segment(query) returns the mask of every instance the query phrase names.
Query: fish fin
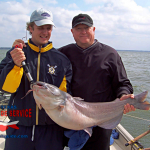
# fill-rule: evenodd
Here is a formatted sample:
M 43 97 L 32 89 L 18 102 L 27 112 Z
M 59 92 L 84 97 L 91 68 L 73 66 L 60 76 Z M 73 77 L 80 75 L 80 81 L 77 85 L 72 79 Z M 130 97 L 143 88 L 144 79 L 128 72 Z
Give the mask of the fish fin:
M 36 101 L 36 103 L 40 110 L 42 109 L 42 105 Z
M 40 110 L 42 109 L 42 105 L 41 104 L 38 106 Z
M 84 131 L 89 134 L 90 138 L 92 134 L 92 129 L 94 128 L 90 127 L 89 128 L 85 128 Z
M 139 102 L 144 102 L 145 98 L 146 99 L 148 92 L 149 91 L 144 91 L 146 92 L 143 92 L 135 96 L 134 95 L 134 99 L 135 99 Z
M 58 109 L 60 112 L 59 118 L 61 115 L 62 117 L 63 111 L 65 106 L 63 105 L 59 105 Z
M 144 101 L 146 102 L 143 102 L 141 107 L 142 107 L 143 110 L 150 110 L 150 103 L 148 101 Z
M 72 97 L 76 100 L 82 101 L 85 100 L 79 97 Z
M 105 122 L 97 126 L 107 129 L 112 129 L 116 127 L 120 122 L 122 118 L 123 114 L 123 111 L 121 114 L 113 118 L 112 119 Z
M 134 107 L 138 109 L 145 110 L 150 110 L 150 103 L 148 101 L 144 101 L 148 93 L 148 91 L 144 91 L 146 92 L 143 92 L 135 96 L 134 98 L 136 101 L 137 102 L 133 104 Z

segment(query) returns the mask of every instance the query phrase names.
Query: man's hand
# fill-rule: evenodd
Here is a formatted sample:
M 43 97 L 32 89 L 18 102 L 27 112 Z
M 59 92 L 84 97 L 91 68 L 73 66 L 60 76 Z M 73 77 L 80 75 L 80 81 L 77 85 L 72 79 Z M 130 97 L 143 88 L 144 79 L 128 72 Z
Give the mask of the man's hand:
M 134 106 L 127 103 L 124 107 L 124 114 L 129 113 L 127 112 L 135 111 L 136 110 Z M 124 100 L 128 98 L 134 98 L 134 94 L 131 94 L 127 95 L 123 95 L 120 99 L 120 100 Z
M 20 44 L 21 42 L 24 48 L 25 46 L 26 48 L 26 45 L 23 40 L 20 39 L 16 39 L 13 44 L 12 47 L 16 47 L 15 46 Z
M 22 50 L 23 46 L 21 42 L 20 44 L 18 44 L 20 48 L 14 48 L 10 53 L 11 56 L 16 66 L 17 65 L 19 67 L 21 67 L 21 62 L 25 60 L 26 58 L 23 51 Z

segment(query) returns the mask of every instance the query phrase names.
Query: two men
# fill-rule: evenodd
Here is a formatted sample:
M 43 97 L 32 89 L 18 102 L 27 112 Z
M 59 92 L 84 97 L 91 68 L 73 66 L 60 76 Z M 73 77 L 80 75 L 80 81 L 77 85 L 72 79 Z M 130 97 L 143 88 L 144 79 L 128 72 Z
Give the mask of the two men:
M 93 20 L 89 15 L 85 14 L 79 14 L 73 18 L 72 23 L 72 27 L 71 31 L 76 42 L 75 44 L 70 44 L 66 46 L 59 48 L 59 51 L 63 53 L 68 57 L 72 64 L 73 70 L 73 75 L 71 84 L 71 88 L 73 96 L 82 98 L 88 102 L 108 102 L 114 100 L 115 98 L 119 98 L 123 100 L 129 97 L 134 97 L 132 94 L 133 90 L 131 83 L 127 77 L 126 72 L 121 59 L 116 50 L 106 45 L 101 43 L 95 39 L 95 28 L 93 25 Z M 85 145 L 81 150 L 109 150 L 109 145 L 111 130 L 107 130 L 99 127 L 94 127 L 92 136 L 89 139 Z M 127 105 L 125 107 L 124 114 L 130 111 L 135 110 L 133 106 Z M 17 40 L 15 43 L 21 42 L 23 41 Z
M 12 128 L 8 128 L 6 132 L 7 135 L 12 135 L 12 134 L 17 136 L 22 135 L 27 135 L 28 138 L 7 138 L 5 144 L 5 150 L 63 150 L 63 135 L 64 133 L 63 128 L 54 123 L 48 116 L 43 109 L 39 110 L 31 93 L 24 97 L 30 88 L 30 84 L 26 76 L 23 72 L 23 68 L 21 66 L 21 62 L 25 60 L 27 65 L 28 63 L 29 70 L 34 81 L 41 81 L 52 84 L 58 87 L 62 90 L 70 93 L 70 85 L 72 74 L 72 68 L 71 64 L 69 60 L 65 55 L 53 48 L 52 42 L 49 42 L 53 26 L 54 26 L 52 13 L 44 9 L 38 9 L 33 12 L 30 18 L 30 22 L 27 24 L 27 28 L 31 34 L 32 38 L 28 40 L 28 42 L 24 48 L 20 42 L 19 47 L 21 48 L 13 48 L 7 52 L 6 56 L 0 64 L 0 90 L 11 93 L 11 97 L 9 102 L 9 106 L 15 106 L 17 114 L 15 116 L 10 114 L 9 108 L 8 111 L 8 116 L 11 121 L 18 121 L 20 122 L 16 125 L 20 128 L 17 130 Z M 21 110 L 30 110 L 30 117 L 26 117 L 20 114 Z

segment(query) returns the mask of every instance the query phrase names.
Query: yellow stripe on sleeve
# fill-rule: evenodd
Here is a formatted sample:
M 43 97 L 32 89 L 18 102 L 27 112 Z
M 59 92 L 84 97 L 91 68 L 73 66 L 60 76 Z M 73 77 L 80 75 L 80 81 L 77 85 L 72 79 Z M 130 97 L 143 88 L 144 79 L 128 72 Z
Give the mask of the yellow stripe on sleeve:
M 4 84 L 2 88 L 2 90 L 6 91 L 10 93 L 12 93 L 16 92 L 16 91 L 20 84 L 23 73 L 23 68 L 21 68 L 15 65 L 14 67 L 9 73 L 6 77 Z
M 63 80 L 59 88 L 61 90 L 65 92 L 67 92 L 67 83 L 65 75 L 63 79 Z

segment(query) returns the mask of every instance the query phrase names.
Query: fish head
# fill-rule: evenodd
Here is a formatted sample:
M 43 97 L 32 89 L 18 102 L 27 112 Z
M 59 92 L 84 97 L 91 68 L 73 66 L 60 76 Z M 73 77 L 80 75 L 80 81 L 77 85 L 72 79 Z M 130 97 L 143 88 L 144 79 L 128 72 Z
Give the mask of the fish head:
M 41 104 L 44 109 L 53 109 L 59 106 L 64 104 L 65 102 L 66 97 L 65 92 L 62 91 L 57 87 L 53 85 L 43 82 L 38 81 L 34 83 L 32 87 L 33 93 L 34 98 L 36 102 L 40 109 Z
M 38 81 L 33 84 L 33 88 L 31 89 L 37 90 L 41 90 L 39 91 L 43 94 L 46 94 L 52 96 L 52 97 L 59 96 L 61 95 L 61 91 L 59 90 L 60 89 L 55 86 L 44 82 Z

